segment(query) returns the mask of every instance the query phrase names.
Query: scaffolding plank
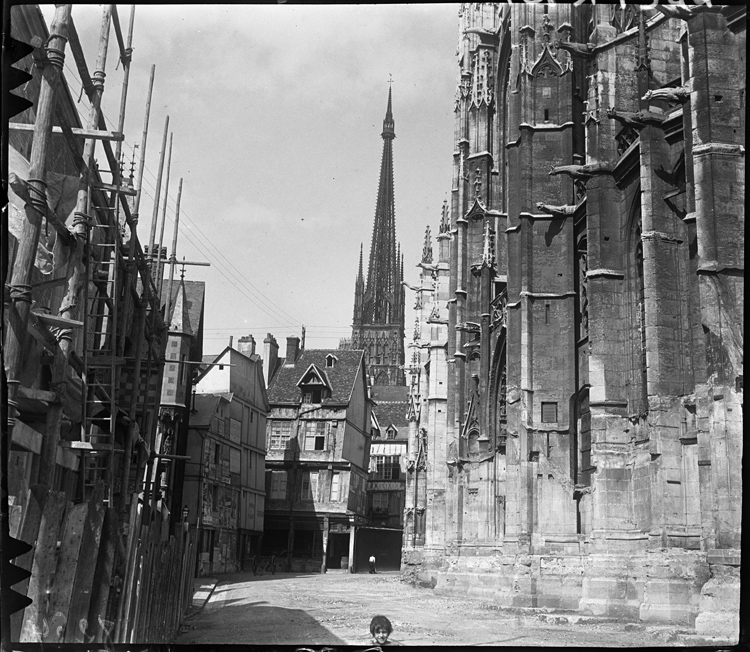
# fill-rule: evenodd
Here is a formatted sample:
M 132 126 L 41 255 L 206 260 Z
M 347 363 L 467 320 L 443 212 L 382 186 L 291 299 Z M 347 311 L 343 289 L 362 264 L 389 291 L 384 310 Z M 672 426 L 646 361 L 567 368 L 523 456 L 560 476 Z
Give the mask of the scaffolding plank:
M 95 588 L 93 584 L 99 557 L 104 555 L 100 549 L 106 508 L 104 502 L 105 486 L 102 482 L 96 487 L 89 502 L 88 514 L 83 525 L 80 548 L 85 558 L 84 563 L 78 565 L 73 581 L 70 600 L 70 604 L 64 638 L 65 643 L 87 643 L 86 634 L 91 596 Z M 91 623 L 90 628 L 96 628 L 99 623 Z
M 70 130 L 73 135 L 84 138 L 88 138 L 111 141 L 124 141 L 124 134 L 120 132 L 71 127 Z M 30 131 L 34 131 L 34 124 L 30 123 L 9 123 L 9 128 L 13 130 Z M 52 128 L 52 133 L 63 135 L 64 133 L 63 129 L 57 125 Z
M 83 327 L 83 322 L 78 320 L 74 320 L 48 314 L 31 311 L 39 321 L 46 325 L 68 328 L 76 328 Z
M 47 622 L 50 627 L 42 641 L 50 643 L 58 643 L 63 641 L 64 634 L 67 623 L 74 580 L 81 554 L 81 545 L 83 537 L 84 525 L 88 515 L 89 503 L 80 503 L 67 510 L 60 539 L 60 546 L 54 578 L 50 593 L 46 614 Z M 91 554 L 89 550 L 85 555 Z
M 94 188 L 105 191 L 110 192 L 117 192 L 124 195 L 133 196 L 137 196 L 137 191 L 133 188 L 125 186 L 119 186 L 111 184 L 101 182 L 92 184 Z
M 46 600 L 46 590 L 55 567 L 55 553 L 63 515 L 67 500 L 64 492 L 53 492 L 48 496 L 43 508 L 41 521 L 32 568 L 27 595 L 32 600 L 32 604 L 25 608 L 19 642 L 29 642 L 40 643 L 46 627 L 43 618 L 45 614 L 40 608 Z
M 32 545 L 36 542 L 40 531 L 42 512 L 48 493 L 48 489 L 40 485 L 32 485 L 28 492 L 28 497 L 24 509 L 23 517 L 18 538 Z M 11 614 L 11 641 L 18 641 L 25 612 L 19 611 Z M 34 556 L 34 547 L 15 561 L 15 565 L 31 572 Z M 26 595 L 29 587 L 30 577 L 14 586 L 14 590 L 22 595 Z
M 114 447 L 112 444 L 92 444 L 91 442 L 79 441 L 61 441 L 59 445 L 64 448 L 75 450 L 90 452 L 103 452 L 112 451 Z

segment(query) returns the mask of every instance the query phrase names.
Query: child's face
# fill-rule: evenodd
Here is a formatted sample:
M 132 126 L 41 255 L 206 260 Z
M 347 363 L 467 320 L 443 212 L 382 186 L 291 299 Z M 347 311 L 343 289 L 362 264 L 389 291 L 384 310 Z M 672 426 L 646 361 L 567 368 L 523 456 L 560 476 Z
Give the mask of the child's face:
M 377 643 L 382 644 L 386 642 L 389 636 L 389 633 L 387 629 L 381 626 L 377 626 L 374 631 L 374 637 Z

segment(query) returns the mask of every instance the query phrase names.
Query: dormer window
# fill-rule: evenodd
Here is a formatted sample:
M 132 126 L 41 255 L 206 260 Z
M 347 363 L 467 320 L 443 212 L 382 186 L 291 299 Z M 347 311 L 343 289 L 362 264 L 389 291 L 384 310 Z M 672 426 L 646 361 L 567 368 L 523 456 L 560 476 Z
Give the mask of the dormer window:
M 329 354 L 326 358 L 326 368 L 334 368 L 336 363 L 338 359 L 335 355 L 331 354 Z
M 306 404 L 317 404 L 322 402 L 323 394 L 323 390 L 318 388 L 314 389 L 310 389 L 306 388 L 306 390 L 303 390 L 302 398 L 302 402 Z
M 392 425 L 387 428 L 386 433 L 386 438 L 389 439 L 395 439 L 398 433 L 397 429 Z
M 331 395 L 331 388 L 325 372 L 313 365 L 310 366 L 300 379 L 297 384 L 301 392 L 301 399 L 303 404 L 319 404 Z

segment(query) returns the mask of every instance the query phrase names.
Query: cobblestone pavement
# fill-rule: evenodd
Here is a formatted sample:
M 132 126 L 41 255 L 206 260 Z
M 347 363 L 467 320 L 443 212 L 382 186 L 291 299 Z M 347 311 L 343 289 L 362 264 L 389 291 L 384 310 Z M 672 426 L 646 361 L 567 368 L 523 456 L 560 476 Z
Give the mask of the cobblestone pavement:
M 619 623 L 569 614 L 502 610 L 479 600 L 438 595 L 428 588 L 421 588 L 405 583 L 397 572 L 372 575 L 330 572 L 325 575 L 282 573 L 254 576 L 249 573 L 222 576 L 205 607 L 186 621 L 174 642 L 180 644 L 213 644 L 368 645 L 370 641 L 368 629 L 371 616 L 382 612 L 394 625 L 393 640 L 404 645 L 465 645 L 651 647 L 679 645 L 678 636 L 682 631 L 674 627 Z

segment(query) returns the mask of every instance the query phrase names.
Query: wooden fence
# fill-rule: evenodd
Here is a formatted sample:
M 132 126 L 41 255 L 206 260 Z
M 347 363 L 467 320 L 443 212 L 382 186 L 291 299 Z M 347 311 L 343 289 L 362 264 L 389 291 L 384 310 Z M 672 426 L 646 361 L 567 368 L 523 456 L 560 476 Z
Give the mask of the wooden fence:
M 32 599 L 32 603 L 23 611 L 11 615 L 11 640 L 16 642 L 51 643 L 146 643 L 169 642 L 177 633 L 192 597 L 196 533 L 178 531 L 174 537 L 163 529 L 161 521 L 130 530 L 130 560 L 126 559 L 120 528 L 115 511 L 104 506 L 104 485 L 96 487 L 89 502 L 75 504 L 68 502 L 63 492 L 54 492 L 38 484 L 23 493 L 14 505 L 10 534 L 32 545 L 32 549 L 14 562 L 31 572 L 31 577 L 13 588 Z
M 159 520 L 140 526 L 140 534 L 134 544 L 134 550 L 126 575 L 126 589 L 115 635 L 116 643 L 168 643 L 176 635 L 182 619 L 191 603 L 192 598 L 195 561 L 196 531 L 177 532 L 175 536 L 167 536 L 162 524 Z

